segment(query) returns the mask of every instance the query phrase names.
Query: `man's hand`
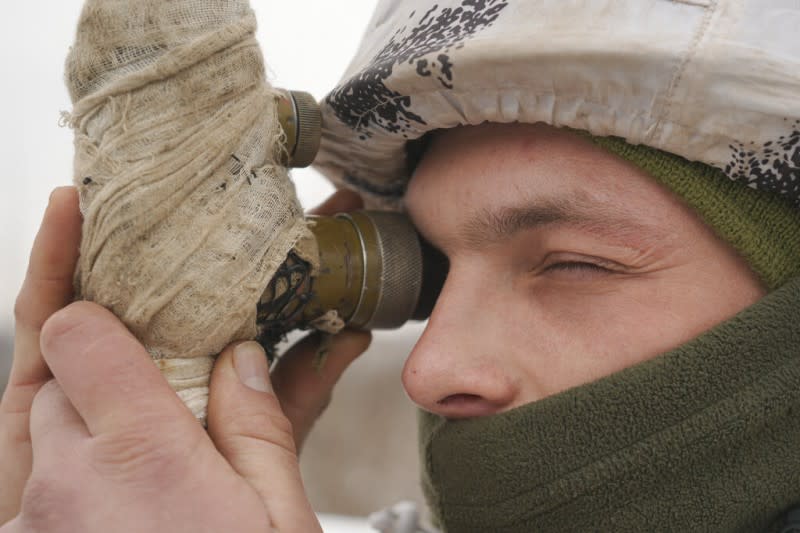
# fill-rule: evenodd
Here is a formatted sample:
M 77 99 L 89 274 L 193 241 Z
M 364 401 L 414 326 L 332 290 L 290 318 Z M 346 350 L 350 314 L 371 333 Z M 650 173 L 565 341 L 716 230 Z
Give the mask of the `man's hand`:
M 34 468 L 23 492 L 21 514 L 1 529 L 0 533 L 77 531 L 92 532 L 171 531 L 304 532 L 319 531 L 319 525 L 303 490 L 291 428 L 269 386 L 269 375 L 263 351 L 255 342 L 242 343 L 225 351 L 213 378 L 232 392 L 231 404 L 214 404 L 215 409 L 235 408 L 229 415 L 239 431 L 220 440 L 221 450 L 231 449 L 240 454 L 239 460 L 229 463 L 159 373 L 145 349 L 110 312 L 93 303 L 79 301 L 56 313 L 45 323 L 41 335 L 42 354 L 55 379 L 46 383 L 37 393 L 30 413 Z
M 144 349 L 110 313 L 90 303 L 74 304 L 55 316 L 39 337 L 45 320 L 72 299 L 72 278 L 80 237 L 80 220 L 74 188 L 56 190 L 33 248 L 28 276 L 18 299 L 14 368 L 0 411 L 0 524 L 16 516 L 24 499 L 21 515 L 1 531 L 111 528 L 118 530 L 176 529 L 210 530 L 271 526 L 280 531 L 312 531 L 319 528 L 302 489 L 295 452 L 329 400 L 332 388 L 343 371 L 369 345 L 369 333 L 347 331 L 333 338 L 330 357 L 320 373 L 312 367 L 316 350 L 313 336 L 303 340 L 285 355 L 275 372 L 273 394 L 263 352 L 253 342 L 230 347 L 221 354 L 213 373 L 209 411 L 209 431 L 216 448 L 156 371 Z M 337 193 L 317 211 L 326 214 L 360 207 L 360 199 L 349 193 Z M 225 508 L 213 504 L 217 501 L 227 501 Z

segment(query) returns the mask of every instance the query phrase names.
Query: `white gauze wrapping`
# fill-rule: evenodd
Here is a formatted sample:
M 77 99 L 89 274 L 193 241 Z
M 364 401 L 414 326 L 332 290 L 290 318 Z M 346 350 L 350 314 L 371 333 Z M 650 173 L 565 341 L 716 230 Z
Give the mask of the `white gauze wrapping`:
M 282 132 L 276 118 L 275 92 L 266 81 L 263 59 L 255 36 L 256 20 L 247 0 L 87 0 L 80 18 L 76 41 L 66 61 L 66 80 L 75 107 L 65 117 L 75 133 L 74 181 L 79 188 L 84 219 L 81 252 L 75 279 L 78 297 L 99 303 L 114 312 L 146 347 L 167 379 L 196 417 L 204 421 L 208 397 L 208 385 L 214 357 L 231 341 L 256 337 L 256 303 L 280 264 L 299 238 L 309 235 L 287 170 L 278 164 Z

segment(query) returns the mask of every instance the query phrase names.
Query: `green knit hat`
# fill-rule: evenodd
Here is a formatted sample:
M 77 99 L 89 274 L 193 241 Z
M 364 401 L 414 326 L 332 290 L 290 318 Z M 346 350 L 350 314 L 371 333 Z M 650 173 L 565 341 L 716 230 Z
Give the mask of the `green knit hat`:
M 747 187 L 730 179 L 719 169 L 702 163 L 689 161 L 679 156 L 643 145 L 632 145 L 617 137 L 592 137 L 593 142 L 641 168 L 678 195 L 724 240 L 733 246 L 744 258 L 770 291 L 774 290 L 793 278 L 800 276 L 800 212 L 784 199 L 773 194 Z

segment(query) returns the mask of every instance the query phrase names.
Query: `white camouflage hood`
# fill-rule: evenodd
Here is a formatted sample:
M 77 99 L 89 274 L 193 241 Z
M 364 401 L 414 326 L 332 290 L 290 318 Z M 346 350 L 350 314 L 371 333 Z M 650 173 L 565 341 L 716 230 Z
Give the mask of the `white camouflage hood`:
M 732 179 L 755 188 L 781 194 L 800 207 L 800 1 L 791 0 L 380 0 L 357 54 L 338 86 L 323 101 L 323 140 L 315 166 L 335 182 L 360 191 L 372 206 L 398 206 L 410 174 L 405 144 L 433 130 L 483 122 L 539 122 L 585 130 L 599 136 L 616 135 L 634 144 L 643 144 L 718 167 Z

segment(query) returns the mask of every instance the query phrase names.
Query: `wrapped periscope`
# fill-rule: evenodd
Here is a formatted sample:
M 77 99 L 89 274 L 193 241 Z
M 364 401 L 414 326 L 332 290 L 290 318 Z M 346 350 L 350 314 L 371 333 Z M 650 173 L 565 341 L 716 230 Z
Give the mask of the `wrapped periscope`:
M 75 132 L 74 180 L 79 189 L 84 223 L 80 258 L 75 277 L 76 297 L 96 302 L 112 310 L 142 342 L 177 393 L 200 421 L 205 419 L 210 372 L 216 355 L 232 341 L 258 336 L 256 305 L 277 269 L 298 242 L 313 243 L 286 169 L 281 165 L 283 133 L 276 117 L 277 92 L 267 83 L 262 55 L 254 34 L 257 22 L 247 0 L 87 0 L 80 18 L 76 38 L 66 62 L 66 81 L 74 106 L 65 119 Z M 313 244 L 294 251 L 315 264 Z

